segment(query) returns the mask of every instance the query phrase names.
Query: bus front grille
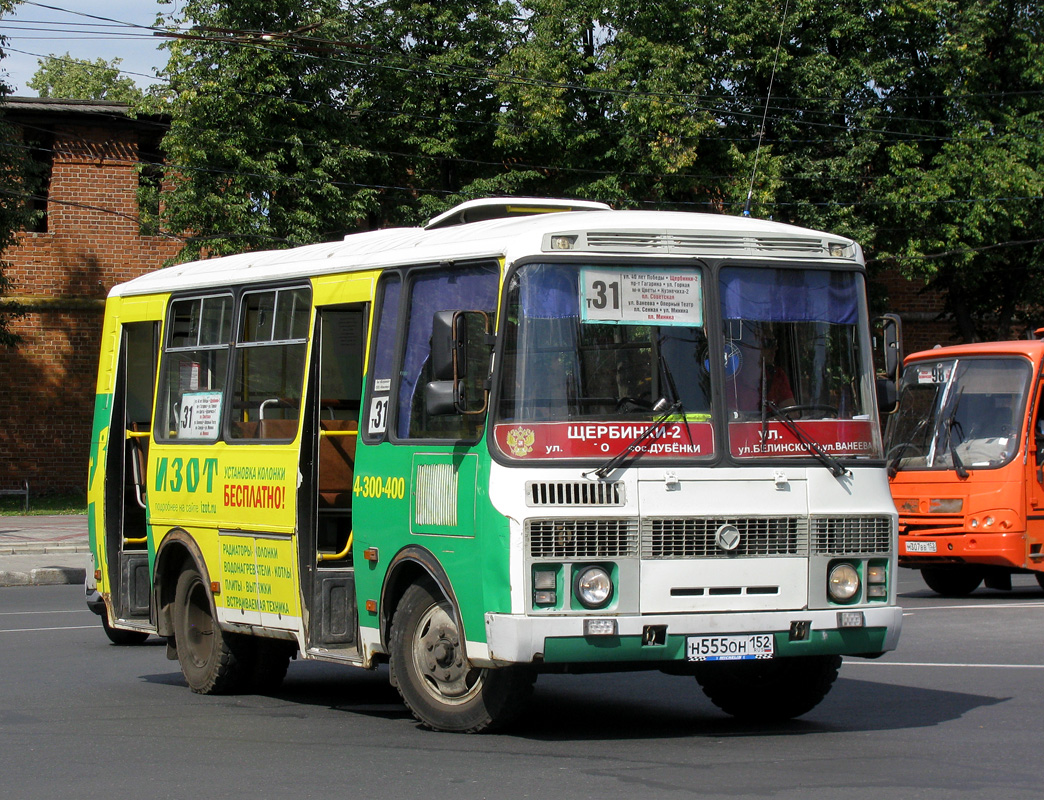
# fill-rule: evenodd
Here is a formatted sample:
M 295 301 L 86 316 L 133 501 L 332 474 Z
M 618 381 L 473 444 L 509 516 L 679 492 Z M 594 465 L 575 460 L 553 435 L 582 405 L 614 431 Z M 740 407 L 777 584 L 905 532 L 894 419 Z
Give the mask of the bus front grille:
M 637 556 L 638 525 L 636 519 L 604 519 L 566 519 L 528 520 L 526 526 L 530 555 L 534 558 L 616 558 Z
M 892 517 L 884 516 L 863 517 L 858 516 L 811 517 L 813 554 L 826 555 L 861 553 L 887 554 L 893 550 Z
M 707 518 L 648 518 L 643 520 L 641 535 L 641 556 L 646 559 L 755 557 L 762 556 L 806 556 L 808 552 L 808 519 L 803 517 L 781 517 Z M 717 533 L 725 526 L 732 526 L 739 532 L 738 541 L 730 551 L 719 545 Z
M 526 502 L 529 507 L 621 506 L 625 505 L 625 493 L 624 484 L 620 482 L 562 481 L 530 481 L 525 484 Z

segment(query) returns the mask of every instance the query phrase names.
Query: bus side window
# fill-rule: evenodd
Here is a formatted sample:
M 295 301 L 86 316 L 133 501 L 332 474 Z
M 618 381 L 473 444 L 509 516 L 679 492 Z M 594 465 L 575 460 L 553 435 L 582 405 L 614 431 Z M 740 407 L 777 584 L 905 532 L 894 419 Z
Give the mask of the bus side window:
M 218 439 L 220 413 L 226 376 L 232 329 L 232 298 L 230 294 L 174 300 L 171 304 L 168 318 L 163 370 L 155 422 L 155 438 L 162 441 L 180 439 L 213 440 Z
M 395 347 L 399 328 L 399 304 L 401 296 L 402 281 L 398 273 L 385 273 L 378 286 L 378 291 L 376 332 L 372 349 L 372 362 L 369 372 L 370 378 L 367 393 L 368 399 L 364 417 L 364 438 L 372 443 L 383 441 L 387 433 L 389 412 L 391 404 L 390 393 L 396 371 Z
M 432 320 L 436 312 L 469 309 L 485 310 L 492 320 L 495 316 L 500 267 L 492 263 L 456 269 L 417 272 L 410 286 L 407 338 L 402 364 L 397 410 L 397 434 L 400 439 L 435 439 L 474 440 L 480 437 L 484 415 L 462 415 L 430 416 L 425 412 L 424 387 L 434 379 L 431 369 L 431 350 Z M 468 365 L 469 381 L 485 381 L 488 376 L 489 363 L 487 357 L 485 365 Z
M 236 345 L 230 435 L 232 439 L 292 440 L 296 435 L 300 411 L 306 353 L 306 343 L 311 311 L 310 292 L 306 287 L 245 293 L 241 306 L 239 328 Z

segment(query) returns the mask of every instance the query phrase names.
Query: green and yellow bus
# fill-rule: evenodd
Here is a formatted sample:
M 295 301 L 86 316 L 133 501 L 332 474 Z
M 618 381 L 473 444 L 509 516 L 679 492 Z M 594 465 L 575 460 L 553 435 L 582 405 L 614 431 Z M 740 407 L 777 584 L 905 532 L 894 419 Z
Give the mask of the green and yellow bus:
M 217 258 L 165 268 L 113 288 L 107 301 L 99 367 L 89 481 L 90 539 L 96 566 L 92 602 L 113 641 L 131 643 L 158 634 L 194 692 L 274 691 L 295 656 L 372 669 L 383 664 L 412 714 L 432 730 L 483 731 L 502 726 L 520 713 L 539 673 L 653 669 L 695 678 L 712 701 L 729 714 L 756 719 L 788 718 L 810 711 L 830 689 L 844 656 L 876 657 L 896 646 L 902 619 L 896 603 L 896 513 L 889 493 L 878 421 L 862 250 L 847 238 L 749 218 L 674 212 L 617 211 L 593 202 L 497 198 L 464 203 L 419 228 L 355 233 L 338 242 Z

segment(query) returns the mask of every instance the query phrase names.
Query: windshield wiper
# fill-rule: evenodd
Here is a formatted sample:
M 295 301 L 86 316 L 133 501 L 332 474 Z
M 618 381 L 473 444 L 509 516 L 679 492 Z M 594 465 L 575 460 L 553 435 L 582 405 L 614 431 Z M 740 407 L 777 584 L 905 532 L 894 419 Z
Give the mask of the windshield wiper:
M 669 393 L 670 402 L 675 405 L 681 406 L 681 398 L 670 367 L 666 359 L 663 354 L 662 346 L 663 342 L 667 339 L 666 335 L 660 337 L 657 343 L 657 353 L 658 365 Z
M 899 448 L 897 453 L 889 462 L 887 468 L 887 475 L 889 479 L 893 478 L 899 470 L 902 457 L 908 447 L 912 445 L 919 432 L 923 430 L 927 424 L 928 418 L 920 420 L 911 433 L 907 440 L 896 446 Z
M 889 479 L 894 478 L 900 468 L 900 463 L 903 455 L 912 442 L 907 441 L 900 444 L 898 452 L 888 464 L 887 467 L 887 476 Z
M 619 453 L 597 469 L 583 473 L 584 478 L 592 474 L 603 480 L 607 475 L 623 463 L 627 456 L 634 452 L 641 443 L 655 432 L 657 428 L 663 424 L 667 418 L 678 411 L 682 405 L 680 401 L 669 404 L 666 399 L 662 398 L 654 405 L 653 411 L 661 414 Z
M 806 448 L 807 452 L 817 458 L 831 473 L 836 479 L 850 474 L 849 470 L 836 459 L 827 453 L 820 444 L 816 442 L 807 435 L 789 415 L 784 412 L 772 401 L 766 400 L 765 405 L 799 441 Z
M 963 428 L 960 422 L 955 419 L 956 411 L 956 404 L 954 410 L 948 421 L 948 426 L 947 435 L 949 452 L 950 452 L 953 464 L 959 478 L 964 479 L 970 475 L 957 453 L 953 435 L 955 427 L 961 436 L 963 442 Z

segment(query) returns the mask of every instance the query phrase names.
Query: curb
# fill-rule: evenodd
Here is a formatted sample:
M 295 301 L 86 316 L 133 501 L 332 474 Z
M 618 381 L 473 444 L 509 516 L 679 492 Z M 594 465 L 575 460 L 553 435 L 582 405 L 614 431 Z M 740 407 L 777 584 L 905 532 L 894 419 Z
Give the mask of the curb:
M 16 556 L 50 554 L 91 553 L 90 547 L 85 544 L 37 543 L 19 543 L 15 545 L 6 545 L 0 546 L 0 556 Z
M 32 569 L 28 571 L 12 571 L 0 570 L 0 587 L 39 585 L 53 585 L 84 584 L 86 576 L 86 570 L 82 568 L 64 567 L 43 567 Z

